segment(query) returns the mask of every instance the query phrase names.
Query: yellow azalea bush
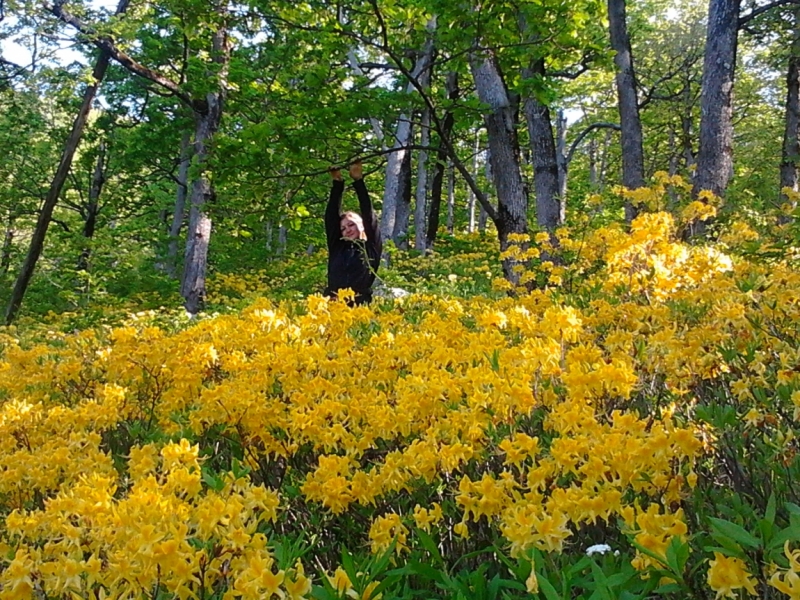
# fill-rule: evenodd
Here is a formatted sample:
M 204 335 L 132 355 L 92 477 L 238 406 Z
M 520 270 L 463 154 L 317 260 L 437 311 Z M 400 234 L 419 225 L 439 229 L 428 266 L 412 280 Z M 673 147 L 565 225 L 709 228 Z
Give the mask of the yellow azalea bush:
M 533 592 L 546 586 L 559 557 L 580 555 L 597 534 L 615 542 L 635 582 L 677 593 L 698 584 L 719 598 L 766 589 L 796 597 L 800 571 L 791 528 L 776 552 L 751 553 L 754 541 L 716 521 L 722 549 L 688 548 L 709 526 L 693 503 L 720 482 L 756 495 L 760 480 L 723 467 L 738 459 L 731 451 L 760 452 L 792 474 L 797 467 L 794 429 L 800 407 L 800 273 L 788 259 L 761 265 L 735 254 L 736 239 L 756 239 L 745 224 L 733 224 L 719 247 L 681 243 L 674 217 L 664 212 L 644 212 L 629 227 L 603 226 L 576 237 L 570 229 L 515 239 L 501 258 L 529 264 L 514 295 L 498 297 L 421 294 L 354 308 L 313 294 L 300 303 L 257 298 L 245 309 L 169 329 L 143 317 L 119 326 L 27 337 L 9 328 L 0 339 L 0 598 L 80 597 L 149 598 L 386 598 L 399 573 L 378 574 L 376 564 L 402 565 L 421 556 L 445 566 L 488 546 L 521 565 L 515 589 Z M 241 279 L 219 276 L 212 293 L 245 296 L 262 284 L 258 275 Z M 440 266 L 443 280 L 457 285 L 463 266 L 448 258 Z M 345 564 L 341 549 L 362 553 L 373 572 Z M 705 581 L 688 581 L 689 561 L 708 562 Z M 469 258 L 475 275 L 492 271 L 483 252 Z M 638 200 L 657 209 L 659 189 Z M 791 501 L 791 484 L 771 489 Z M 436 585 L 444 589 L 452 579 L 443 574 Z M 408 565 L 417 578 L 430 572 Z M 775 541 L 763 533 L 761 550 Z M 742 439 L 729 440 L 734 427 Z

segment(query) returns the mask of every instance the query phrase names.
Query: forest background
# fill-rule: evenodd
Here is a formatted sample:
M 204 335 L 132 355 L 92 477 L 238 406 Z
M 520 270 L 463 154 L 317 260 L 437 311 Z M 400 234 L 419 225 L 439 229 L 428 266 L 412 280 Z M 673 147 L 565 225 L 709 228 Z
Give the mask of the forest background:
M 6 308 L 0 343 L 2 554 L 0 597 L 415 597 L 800 597 L 800 519 L 796 422 L 800 414 L 800 279 L 796 267 L 800 102 L 800 4 L 794 0 L 679 0 L 461 3 L 370 0 L 355 3 L 166 0 L 101 6 L 91 2 L 0 0 L 0 220 L 0 300 Z M 388 249 L 379 276 L 387 297 L 357 310 L 321 300 L 326 261 L 322 217 L 333 167 L 362 159 Z M 22 59 L 10 56 L 11 42 L 27 50 Z

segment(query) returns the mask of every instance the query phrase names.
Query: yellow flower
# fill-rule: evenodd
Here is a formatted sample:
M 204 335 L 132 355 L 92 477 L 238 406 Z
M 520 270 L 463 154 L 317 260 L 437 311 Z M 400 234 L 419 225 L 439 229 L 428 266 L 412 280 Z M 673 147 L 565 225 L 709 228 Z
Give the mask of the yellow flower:
M 538 577 L 537 579 L 536 571 L 531 564 L 531 572 L 529 576 L 526 580 L 526 588 L 529 594 L 538 594 L 539 588 Z
M 800 575 L 794 571 L 789 570 L 787 571 L 776 571 L 768 581 L 769 585 L 775 588 L 788 596 L 792 600 L 800 600 Z
M 744 562 L 740 559 L 733 557 L 726 557 L 718 552 L 714 552 L 715 559 L 711 561 L 707 576 L 708 585 L 716 592 L 716 598 L 731 597 L 736 597 L 734 590 L 745 588 L 750 595 L 756 595 L 755 581 L 747 570 Z
M 467 523 L 462 521 L 454 525 L 453 530 L 459 536 L 464 539 L 469 539 L 470 535 L 469 530 Z
M 330 583 L 335 590 L 340 594 L 347 593 L 353 590 L 351 581 L 346 572 L 340 567 L 337 568 L 333 576 L 327 576 Z

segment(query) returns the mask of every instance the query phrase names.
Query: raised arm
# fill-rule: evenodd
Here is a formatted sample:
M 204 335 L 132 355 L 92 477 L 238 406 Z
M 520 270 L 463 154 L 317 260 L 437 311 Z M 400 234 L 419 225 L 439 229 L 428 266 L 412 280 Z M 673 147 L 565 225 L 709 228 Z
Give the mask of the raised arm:
M 353 187 L 358 197 L 360 213 L 363 221 L 364 228 L 368 241 L 380 243 L 380 232 L 377 220 L 367 189 L 363 180 L 362 167 L 361 162 L 357 162 L 350 166 L 350 174 L 353 180 Z
M 328 202 L 325 213 L 325 225 L 328 248 L 330 249 L 340 241 L 341 237 L 340 220 L 341 208 L 341 204 L 344 188 L 344 183 L 340 171 L 332 168 L 330 172 L 332 179 L 332 185 Z

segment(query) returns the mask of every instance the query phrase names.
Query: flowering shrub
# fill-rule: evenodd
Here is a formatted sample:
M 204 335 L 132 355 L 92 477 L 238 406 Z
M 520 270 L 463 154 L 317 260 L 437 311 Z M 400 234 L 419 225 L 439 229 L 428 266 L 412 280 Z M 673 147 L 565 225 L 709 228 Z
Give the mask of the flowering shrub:
M 800 412 L 800 275 L 790 261 L 754 262 L 735 254 L 737 239 L 759 235 L 743 224 L 733 224 L 717 247 L 684 245 L 670 214 L 643 213 L 626 233 L 620 226 L 539 235 L 508 251 L 531 265 L 514 297 L 420 295 L 353 308 L 312 295 L 300 303 L 256 299 L 244 310 L 172 328 L 141 318 L 125 325 L 33 338 L 11 329 L 0 335 L 0 502 L 2 513 L 0 597 L 316 598 L 443 597 L 490 597 L 491 584 L 514 597 L 540 593 L 551 599 L 575 589 L 607 596 L 733 597 L 742 594 L 800 597 L 800 515 L 795 488 L 798 466 L 795 424 Z M 219 286 L 243 296 L 258 283 L 219 277 Z M 442 285 L 459 283 L 458 262 L 446 258 Z M 607 543 L 609 551 L 584 553 Z

